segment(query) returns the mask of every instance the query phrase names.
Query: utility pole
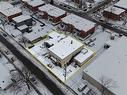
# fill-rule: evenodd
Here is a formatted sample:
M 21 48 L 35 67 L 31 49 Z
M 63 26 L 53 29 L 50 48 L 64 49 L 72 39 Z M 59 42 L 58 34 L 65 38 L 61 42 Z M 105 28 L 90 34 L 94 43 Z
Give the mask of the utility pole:
M 26 47 L 25 40 L 23 36 L 23 32 L 22 35 L 22 41 L 25 47 Z
M 66 82 L 67 70 L 67 64 L 64 64 L 64 69 L 65 73 L 64 78 L 65 76 L 65 82 Z

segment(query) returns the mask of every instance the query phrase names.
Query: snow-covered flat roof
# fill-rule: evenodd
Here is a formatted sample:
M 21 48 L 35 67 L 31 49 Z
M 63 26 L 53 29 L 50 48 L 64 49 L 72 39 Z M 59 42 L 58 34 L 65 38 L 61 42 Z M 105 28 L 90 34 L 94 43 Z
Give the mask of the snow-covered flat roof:
M 58 40 L 61 34 L 57 33 L 59 34 L 55 33 L 52 34 L 55 35 L 56 34 L 58 39 L 57 39 L 56 43 L 53 43 L 54 45 L 48 49 L 60 58 L 60 59 L 64 59 L 65 58 L 74 52 L 78 49 L 82 47 L 84 45 L 82 43 L 73 38 L 69 36 L 65 36 L 65 37 L 59 40 Z
M 105 9 L 104 10 L 118 15 L 124 12 L 125 12 L 125 10 L 120 8 L 111 6 L 112 7 L 109 7 Z
M 127 43 L 127 38 L 123 36 L 124 37 L 122 37 L 118 40 L 116 42 L 112 43 L 111 47 L 107 50 L 95 60 L 87 67 L 85 68 L 84 72 L 86 73 L 94 79 L 100 83 L 101 83 L 100 79 L 103 75 L 104 76 L 108 79 L 111 79 L 116 82 L 116 86 L 118 87 L 114 88 L 109 88 L 111 91 L 117 95 L 126 95 L 126 90 L 127 86 L 126 84 L 127 78 L 126 74 L 127 70 L 127 46 L 126 41 Z
M 14 15 L 18 13 L 21 13 L 23 11 L 21 9 L 15 7 L 7 9 L 5 10 L 3 10 L 0 12 L 6 16 L 10 16 Z
M 59 40 L 66 37 L 64 34 L 63 34 L 60 35 L 60 34 L 56 32 L 52 32 L 47 35 L 52 39 L 48 39 L 48 40 L 44 42 L 47 42 L 52 45 L 52 44 L 57 43 L 58 43 Z
M 12 36 L 16 37 L 22 34 L 18 29 L 14 29 L 14 27 L 9 25 L 10 26 L 7 26 L 5 31 L 10 35 L 14 35 Z M 14 31 L 11 31 L 12 30 Z
M 32 32 L 28 33 L 24 35 L 25 38 L 32 42 L 33 41 L 37 39 L 38 38 L 45 36 L 47 33 L 48 32 L 52 30 L 49 28 L 41 28 L 41 26 L 37 25 L 39 26 L 36 26 L 32 27 Z
M 19 15 L 21 16 L 14 17 L 13 20 L 18 23 L 26 20 L 30 19 L 32 18 L 28 15 Z
M 44 11 L 47 12 L 53 9 L 55 7 L 50 4 L 47 4 L 38 8 L 40 11 Z
M 87 31 L 92 28 L 94 27 L 95 23 L 85 19 L 73 14 L 71 14 L 63 18 L 62 19 L 63 22 L 69 24 L 73 25 L 76 29 L 80 30 Z
M 82 64 L 84 62 L 94 54 L 95 53 L 91 50 L 85 47 L 84 48 L 79 54 L 74 57 L 74 59 Z
M 39 7 L 39 9 L 40 11 L 48 13 L 48 15 L 56 17 L 58 17 L 65 14 L 66 12 L 63 10 L 50 4 L 46 4 L 46 5 Z
M 33 7 L 34 7 L 45 4 L 45 2 L 41 0 L 22 0 L 22 1 L 27 3 Z
M 28 27 L 28 26 L 24 24 L 25 25 L 22 25 L 18 27 L 16 27 L 20 30 L 27 29 Z
M 11 4 L 7 2 L 2 2 L 1 0 L 0 5 L 0 12 L 3 10 L 10 9 L 8 8 L 13 8 L 13 4 L 12 6 Z
M 127 9 L 127 0 L 121 0 L 114 5 L 122 8 Z
M 12 35 L 15 37 L 16 37 L 22 34 L 19 30 L 16 29 L 12 31 L 11 34 Z M 10 31 L 9 30 L 9 32 L 10 32 Z

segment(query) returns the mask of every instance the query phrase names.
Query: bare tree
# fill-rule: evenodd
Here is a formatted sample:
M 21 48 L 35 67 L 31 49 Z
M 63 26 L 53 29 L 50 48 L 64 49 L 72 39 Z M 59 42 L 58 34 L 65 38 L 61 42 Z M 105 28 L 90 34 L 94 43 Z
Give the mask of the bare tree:
M 29 82 L 30 78 L 32 75 L 30 71 L 25 67 L 23 68 L 22 69 L 22 73 L 23 73 L 25 78 L 24 82 L 25 82 L 29 90 L 30 90 L 30 86 Z
M 20 74 L 18 71 L 12 71 L 11 74 L 12 78 L 11 79 L 13 83 L 12 88 L 11 86 L 11 91 L 14 91 L 16 95 L 18 93 L 19 93 L 26 84 L 25 85 L 25 80 L 23 76 L 21 75 Z
M 15 91 L 15 93 L 17 93 L 21 91 L 24 86 L 25 88 L 27 87 L 26 93 L 28 93 L 30 90 L 31 86 L 30 86 L 30 83 L 29 83 L 30 77 L 32 75 L 30 71 L 27 70 L 27 68 L 24 67 L 24 68 L 22 68 L 22 71 L 21 70 L 22 74 L 19 73 L 18 71 L 12 71 L 12 72 L 10 72 L 12 77 L 11 79 L 13 81 L 13 85 L 12 85 L 12 91 Z M 22 75 L 23 74 L 23 75 Z
M 101 92 L 102 90 L 102 95 L 106 95 L 106 91 L 109 89 L 116 88 L 117 87 L 116 82 L 117 81 L 112 80 L 114 79 L 108 78 L 105 76 L 101 76 L 100 79 L 101 85 L 102 83 Z

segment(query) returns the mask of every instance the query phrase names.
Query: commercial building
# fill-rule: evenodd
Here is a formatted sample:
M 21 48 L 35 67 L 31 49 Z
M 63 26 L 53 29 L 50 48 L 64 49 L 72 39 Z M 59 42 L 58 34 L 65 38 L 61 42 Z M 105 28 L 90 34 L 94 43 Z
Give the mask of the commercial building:
M 22 35 L 21 31 L 20 31 L 16 29 L 12 30 L 14 31 L 6 31 L 7 33 L 15 38 L 21 35 Z
M 82 50 L 84 45 L 80 42 L 73 38 L 69 36 L 65 36 L 64 34 L 60 34 L 56 32 L 53 32 L 49 34 L 49 40 L 45 42 L 48 43 L 51 47 L 48 48 L 49 52 L 49 55 L 53 57 L 55 60 L 56 58 L 56 64 L 62 66 L 60 67 L 64 67 L 68 62 L 69 64 L 69 62 L 72 58 L 74 56 Z
M 73 14 L 71 14 L 67 16 L 63 18 L 62 17 L 62 22 L 60 26 L 60 28 L 61 28 L 66 31 L 72 32 L 76 32 L 77 34 L 78 35 L 83 38 L 89 35 L 90 34 L 94 33 L 95 29 L 95 23 L 85 19 Z
M 107 42 L 110 46 L 106 51 L 92 62 L 89 66 L 84 69 L 84 74 L 83 78 L 90 82 L 92 84 L 100 90 L 105 92 L 105 95 L 126 95 L 126 85 L 127 75 L 126 77 L 127 68 L 126 70 L 127 64 L 127 46 L 126 41 L 127 43 L 127 38 L 123 36 L 123 37 L 120 38 L 116 40 L 118 41 L 112 42 Z M 108 82 L 110 83 L 107 83 Z M 107 87 L 109 88 L 106 88 Z
M 88 48 L 84 47 L 81 52 L 74 57 L 74 60 L 80 67 L 85 64 L 85 65 L 89 65 L 84 63 L 87 63 L 93 56 L 94 58 L 95 52 Z
M 93 57 L 95 53 L 91 50 L 84 46 L 84 44 L 83 44 L 77 40 L 69 36 L 63 35 L 65 34 L 60 34 L 56 32 L 52 32 L 47 36 L 49 36 L 49 40 L 45 41 L 45 43 L 49 46 L 48 48 L 50 57 L 55 61 L 56 65 L 61 66 L 62 68 L 66 65 L 69 64 L 70 60 L 73 60 L 73 58 L 75 62 L 81 66 Z M 84 50 L 88 51 L 84 53 L 83 51 L 86 51 Z M 82 53 L 83 52 L 83 55 Z M 81 57 L 83 58 L 80 58 Z
M 45 2 L 41 0 L 22 0 L 23 3 L 31 10 L 35 12 L 38 11 L 38 7 L 45 5 Z
M 2 18 L 9 22 L 12 21 L 12 18 L 16 17 L 22 14 L 22 13 L 21 9 L 14 7 L 6 9 L 3 10 L 0 10 L 0 14 Z M 6 6 L 6 5 L 5 4 L 5 6 Z
M 60 22 L 62 18 L 66 16 L 66 11 L 65 11 L 50 4 L 46 4 L 46 5 L 39 7 L 40 15 L 43 17 L 41 18 L 48 19 L 54 23 L 56 23 Z
M 64 83 L 68 80 L 72 78 L 69 78 L 74 75 L 75 75 L 76 72 L 82 68 L 76 65 L 79 64 L 81 67 L 83 64 L 87 64 L 96 56 L 92 56 L 96 53 L 93 53 L 93 51 L 85 46 L 79 41 L 70 36 L 64 34 L 59 31 L 55 30 L 51 31 L 53 32 L 48 33 L 46 38 L 36 43 L 34 43 L 34 46 L 30 48 L 27 48 L 28 51 L 43 65 L 59 80 Z M 77 58 L 77 60 L 82 60 L 85 62 L 83 63 L 76 63 L 78 62 L 74 60 L 75 56 L 76 56 L 81 53 L 83 49 L 85 49 L 89 51 L 80 56 L 84 57 L 82 58 L 83 59 L 78 58 L 80 59 Z M 65 66 L 66 68 L 66 80 L 65 77 Z M 33 38 L 32 36 L 31 38 Z M 85 55 L 86 53 L 86 57 Z M 87 61 L 84 61 L 85 60 Z
M 12 19 L 16 27 L 18 27 L 24 25 L 24 24 L 28 26 L 32 26 L 32 17 L 28 15 L 21 15 L 19 16 L 18 16 Z
M 9 9 L 8 9 L 1 11 L 1 13 L 5 19 L 6 20 L 10 22 L 11 21 L 13 20 L 11 19 L 20 15 L 22 15 L 22 11 L 20 9 L 16 8 L 11 8 Z
M 117 7 L 112 6 L 110 7 L 109 7 L 105 9 L 104 8 L 103 15 L 104 17 L 114 20 L 121 20 L 122 17 L 125 16 L 126 12 L 125 10 Z
M 29 29 L 29 27 L 28 26 L 24 24 L 25 25 L 18 26 L 17 28 L 21 33 L 30 32 Z

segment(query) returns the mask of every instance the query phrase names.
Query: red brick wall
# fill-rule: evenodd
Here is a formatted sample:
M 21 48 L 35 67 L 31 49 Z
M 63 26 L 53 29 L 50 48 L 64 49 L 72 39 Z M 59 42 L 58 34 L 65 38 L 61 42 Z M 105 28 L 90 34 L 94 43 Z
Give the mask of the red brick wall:
M 104 11 L 103 14 L 104 17 L 114 20 L 120 20 L 121 17 L 125 15 L 125 12 L 122 13 L 118 15 L 110 12 Z
M 61 21 L 61 19 L 67 15 L 66 13 L 58 17 L 52 17 L 52 22 L 56 23 Z
M 10 23 L 12 20 L 12 18 L 22 15 L 22 12 L 9 16 L 6 16 L 4 15 Z
M 40 12 L 40 14 L 41 16 L 43 20 L 44 19 L 48 19 L 48 14 L 45 12 L 42 13 L 42 15 L 41 15 L 41 10 Z
M 89 35 L 90 34 L 94 33 L 95 29 L 95 27 L 91 28 L 90 30 L 86 31 L 80 31 L 79 36 L 83 38 Z
M 72 32 L 73 34 L 74 30 L 74 26 L 69 24 L 68 25 L 67 31 L 70 32 Z

